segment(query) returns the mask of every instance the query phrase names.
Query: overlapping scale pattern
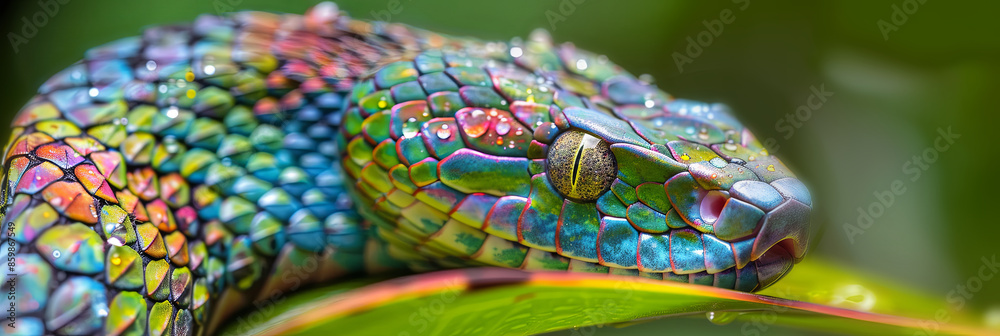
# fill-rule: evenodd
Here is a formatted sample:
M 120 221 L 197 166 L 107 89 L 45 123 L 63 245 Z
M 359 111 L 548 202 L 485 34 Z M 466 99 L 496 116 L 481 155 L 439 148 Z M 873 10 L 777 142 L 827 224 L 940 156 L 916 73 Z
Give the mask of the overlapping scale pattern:
M 676 99 L 641 81 L 605 59 L 568 45 L 553 46 L 545 34 L 537 33 L 527 40 L 454 49 L 424 51 L 409 61 L 398 61 L 380 68 L 352 89 L 342 129 L 345 170 L 357 193 L 378 219 L 374 231 L 389 242 L 389 254 L 419 270 L 438 267 L 487 265 L 528 269 L 573 270 L 633 275 L 711 285 L 749 291 L 765 287 L 784 274 L 796 258 L 801 258 L 808 238 L 808 207 L 797 207 L 809 198 L 806 189 L 739 124 L 725 107 Z M 587 152 L 566 145 L 552 146 L 561 133 L 584 132 L 568 138 L 607 142 L 616 162 L 610 184 L 595 200 L 578 199 L 559 190 L 571 190 L 581 173 L 600 181 L 601 168 L 584 158 Z M 759 272 L 757 260 L 768 250 L 773 254 Z M 566 142 L 594 147 L 577 140 Z
M 325 2 L 302 16 L 247 12 L 221 16 L 203 15 L 188 25 L 163 26 L 86 51 L 84 59 L 50 78 L 16 116 L 4 159 L 4 228 L 0 238 L 9 238 L 16 250 L 19 315 L 29 329 L 48 334 L 182 335 L 214 330 L 227 316 L 253 304 L 304 286 L 352 274 L 405 267 L 417 271 L 483 265 L 540 270 L 564 270 L 637 276 L 752 291 L 776 282 L 806 250 L 811 199 L 805 187 L 721 106 L 678 100 L 631 75 L 606 58 L 568 45 L 554 46 L 544 32 L 507 43 L 451 37 L 400 25 L 353 20 Z M 553 146 L 557 138 L 569 132 L 583 132 L 578 146 L 602 146 L 600 151 L 572 151 L 573 146 Z M 564 181 L 608 181 L 607 187 L 581 186 L 579 198 L 563 195 Z M 558 178 L 549 171 L 555 158 L 577 160 L 562 163 Z
M 343 189 L 336 140 L 344 89 L 322 80 L 307 82 L 318 74 L 297 77 L 289 60 L 302 57 L 307 45 L 289 41 L 279 48 L 281 32 L 289 32 L 288 40 L 320 38 L 301 25 L 301 18 L 259 13 L 241 13 L 222 17 L 203 15 L 190 25 L 153 27 L 138 37 L 124 39 L 89 50 L 83 60 L 51 78 L 14 119 L 14 134 L 6 152 L 4 227 L 2 236 L 17 243 L 18 318 L 41 320 L 44 334 L 106 334 L 125 335 L 194 334 L 216 325 L 221 318 L 247 304 L 290 290 L 283 277 L 297 275 L 301 284 L 361 271 L 366 234 Z M 280 101 L 273 115 L 262 114 L 268 101 Z M 294 238 L 301 235 L 318 239 L 318 243 Z M 334 49 L 313 57 L 334 57 Z M 299 27 L 280 27 L 299 21 Z

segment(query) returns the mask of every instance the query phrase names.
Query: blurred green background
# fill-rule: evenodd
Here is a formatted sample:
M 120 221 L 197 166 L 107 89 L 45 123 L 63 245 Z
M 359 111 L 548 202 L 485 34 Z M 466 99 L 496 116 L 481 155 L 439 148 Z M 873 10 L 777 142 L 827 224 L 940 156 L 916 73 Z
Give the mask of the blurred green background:
M 581 47 L 603 54 L 635 74 L 651 74 L 660 88 L 678 97 L 727 103 L 761 140 L 774 139 L 772 149 L 812 187 L 817 210 L 814 221 L 824 227 L 811 256 L 828 258 L 947 300 L 949 293 L 975 276 L 984 262 L 1000 252 L 1000 221 L 990 214 L 996 203 L 997 147 L 995 139 L 1000 68 L 1000 2 L 917 0 L 799 1 L 631 1 L 583 0 L 455 1 L 401 0 L 395 14 L 388 11 L 391 0 L 338 1 L 340 8 L 359 18 L 388 20 L 452 34 L 502 40 L 526 35 L 539 26 L 548 29 L 557 41 L 572 41 Z M 0 49 L 0 66 L 4 71 L 0 101 L 0 120 L 10 120 L 46 78 L 77 60 L 88 47 L 139 33 L 143 26 L 191 20 L 201 13 L 237 10 L 259 10 L 301 13 L 316 2 L 291 0 L 141 1 L 65 0 L 30 39 L 23 33 L 25 22 L 44 10 L 35 0 L 0 4 L 0 29 L 8 40 Z M 867 208 L 898 179 L 906 188 L 862 234 L 847 235 L 845 224 L 857 225 L 859 207 Z M 962 135 L 916 178 L 903 170 L 908 161 L 933 146 L 940 128 Z M 690 41 L 707 30 L 705 21 L 717 20 L 728 9 L 734 18 L 696 57 L 686 52 Z M 707 321 L 667 320 L 614 331 L 619 333 L 699 330 L 710 325 Z M 971 295 L 972 310 L 1000 309 L 1000 280 L 999 276 Z M 833 94 L 795 128 L 777 122 L 793 114 L 821 87 Z M 675 52 L 691 58 L 681 72 L 675 62 Z M 12 33 L 25 37 L 26 42 L 13 46 Z M 738 332 L 739 326 L 708 330 Z

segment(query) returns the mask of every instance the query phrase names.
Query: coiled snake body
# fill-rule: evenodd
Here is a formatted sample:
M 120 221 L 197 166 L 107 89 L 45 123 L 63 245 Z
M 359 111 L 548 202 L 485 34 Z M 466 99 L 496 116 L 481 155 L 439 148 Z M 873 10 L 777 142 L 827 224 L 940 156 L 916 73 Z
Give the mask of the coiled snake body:
M 353 20 L 326 2 L 301 15 L 243 12 L 225 16 L 202 15 L 189 25 L 161 26 L 87 51 L 82 61 L 51 77 L 17 115 L 3 159 L 4 239 L 10 248 L 16 289 L 17 324 L 8 334 L 203 334 L 235 312 L 276 294 L 354 274 L 406 268 L 417 271 L 476 266 L 606 273 L 702 284 L 745 291 L 761 290 L 781 277 L 804 255 L 808 240 L 809 192 L 721 105 L 676 99 L 599 56 L 567 44 L 555 46 L 543 32 L 504 43 L 446 36 L 401 25 Z

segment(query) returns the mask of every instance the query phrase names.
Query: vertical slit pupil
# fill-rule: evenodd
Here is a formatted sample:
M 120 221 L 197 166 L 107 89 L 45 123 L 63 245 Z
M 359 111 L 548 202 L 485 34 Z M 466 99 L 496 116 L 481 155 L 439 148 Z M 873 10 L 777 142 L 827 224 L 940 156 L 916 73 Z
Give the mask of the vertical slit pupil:
M 571 184 L 575 188 L 577 181 L 579 181 L 579 173 L 580 163 L 584 154 L 584 148 L 582 140 L 578 146 L 574 161 Z

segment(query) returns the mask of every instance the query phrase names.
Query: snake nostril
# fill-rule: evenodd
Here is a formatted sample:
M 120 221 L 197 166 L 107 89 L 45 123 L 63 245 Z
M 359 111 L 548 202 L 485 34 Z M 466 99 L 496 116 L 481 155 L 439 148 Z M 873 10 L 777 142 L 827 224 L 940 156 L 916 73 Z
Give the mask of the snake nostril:
M 719 217 L 725 205 L 729 198 L 728 194 L 722 191 L 712 190 L 705 195 L 700 204 L 700 216 L 705 222 L 710 224 L 715 222 Z

